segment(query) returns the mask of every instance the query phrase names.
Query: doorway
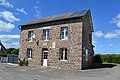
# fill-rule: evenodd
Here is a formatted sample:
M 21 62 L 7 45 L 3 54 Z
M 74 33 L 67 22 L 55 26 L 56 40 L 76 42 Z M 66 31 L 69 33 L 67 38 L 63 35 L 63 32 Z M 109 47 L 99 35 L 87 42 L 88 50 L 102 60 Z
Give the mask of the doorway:
M 47 62 L 48 54 L 48 49 L 47 48 L 43 48 L 42 50 L 43 54 L 42 52 L 42 57 L 43 61 L 42 59 L 43 63 L 43 66 L 47 66 Z

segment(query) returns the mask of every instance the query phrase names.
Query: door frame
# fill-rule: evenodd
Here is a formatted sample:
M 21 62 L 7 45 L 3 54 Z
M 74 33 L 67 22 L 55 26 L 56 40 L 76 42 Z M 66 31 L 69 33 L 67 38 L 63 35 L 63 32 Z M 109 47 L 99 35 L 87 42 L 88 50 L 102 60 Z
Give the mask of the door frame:
M 47 61 L 48 59 L 48 48 L 43 48 L 42 51 L 42 66 L 47 66 L 47 62 L 49 61 Z M 45 54 L 43 53 L 47 52 L 47 55 L 43 55 Z M 46 56 L 47 58 L 47 59 L 43 59 L 46 57 L 43 56 Z

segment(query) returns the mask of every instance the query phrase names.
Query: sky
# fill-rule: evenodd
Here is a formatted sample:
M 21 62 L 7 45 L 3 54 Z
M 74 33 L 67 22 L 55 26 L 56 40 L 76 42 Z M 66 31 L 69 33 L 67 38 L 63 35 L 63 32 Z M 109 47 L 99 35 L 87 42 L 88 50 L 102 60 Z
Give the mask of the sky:
M 90 9 L 91 12 L 94 29 L 93 36 L 93 44 L 95 47 L 94 49 L 96 54 L 119 54 L 120 52 L 120 4 L 119 6 L 120 1 L 118 0 L 0 0 L 0 38 L 1 42 L 5 45 L 6 48 L 14 47 L 12 48 L 19 48 L 20 34 L 20 28 L 19 30 L 18 26 L 25 23 L 29 21 L 37 18 L 41 18 L 58 14 L 63 14 L 68 12 L 72 12 L 82 10 L 86 10 Z

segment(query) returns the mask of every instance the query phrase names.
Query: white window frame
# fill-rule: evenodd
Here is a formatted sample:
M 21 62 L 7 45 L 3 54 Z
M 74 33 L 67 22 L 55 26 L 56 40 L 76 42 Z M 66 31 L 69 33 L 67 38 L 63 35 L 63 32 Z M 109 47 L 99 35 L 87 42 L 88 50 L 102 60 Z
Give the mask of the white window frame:
M 61 30 L 61 40 L 67 40 L 68 38 L 68 27 L 62 27 Z M 66 34 L 67 32 L 67 36 Z M 62 33 L 63 33 L 63 34 L 62 35 Z
M 33 41 L 33 37 L 34 39 L 35 37 L 34 31 L 29 31 L 28 34 L 28 38 L 29 42 L 32 42 Z
M 49 39 L 49 29 L 44 29 L 43 32 L 43 39 L 44 41 L 48 41 Z
M 32 59 L 32 48 L 27 48 L 27 57 L 28 59 Z
M 64 51 L 66 50 L 64 49 L 68 49 L 66 48 L 60 48 L 63 49 L 63 53 L 61 50 L 60 57 L 60 61 L 66 61 L 68 60 L 64 58 L 68 56 L 65 55 L 65 52 L 66 54 L 68 53 Z M 61 59 L 61 55 L 63 54 L 63 59 Z

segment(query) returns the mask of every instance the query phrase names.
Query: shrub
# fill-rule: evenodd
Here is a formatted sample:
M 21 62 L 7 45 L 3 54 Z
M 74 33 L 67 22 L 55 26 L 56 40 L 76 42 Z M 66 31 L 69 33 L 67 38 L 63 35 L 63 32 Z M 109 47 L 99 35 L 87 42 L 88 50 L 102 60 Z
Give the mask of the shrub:
M 113 63 L 119 63 L 120 65 L 120 54 L 100 54 L 100 55 L 102 62 Z
M 28 66 L 28 61 L 24 58 L 23 60 L 19 59 L 19 65 L 22 66 Z
M 20 58 L 19 61 L 20 62 L 18 62 L 20 66 L 23 66 L 23 62 Z
M 102 65 L 102 61 L 100 55 L 99 56 L 98 54 L 94 56 L 94 61 L 92 62 L 97 63 L 101 63 Z

